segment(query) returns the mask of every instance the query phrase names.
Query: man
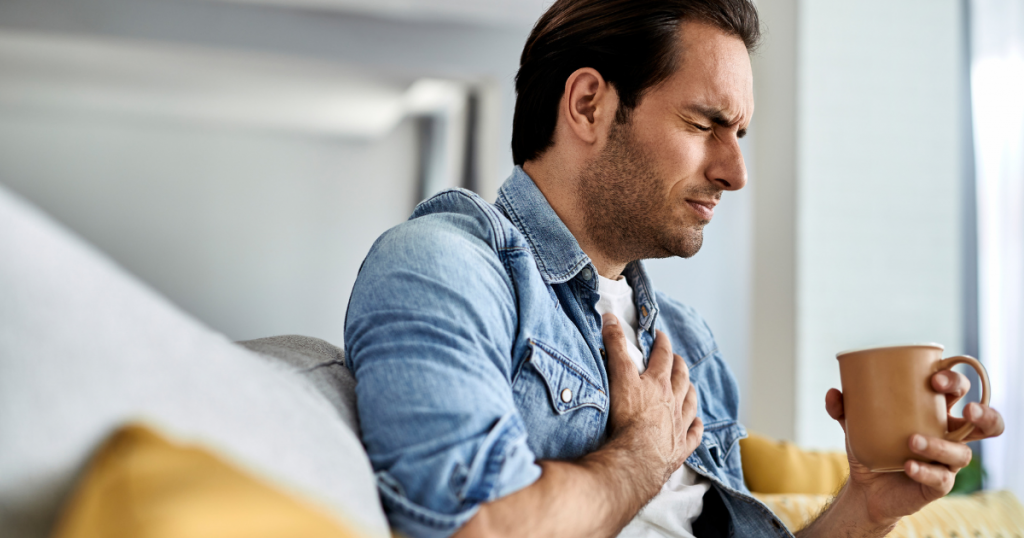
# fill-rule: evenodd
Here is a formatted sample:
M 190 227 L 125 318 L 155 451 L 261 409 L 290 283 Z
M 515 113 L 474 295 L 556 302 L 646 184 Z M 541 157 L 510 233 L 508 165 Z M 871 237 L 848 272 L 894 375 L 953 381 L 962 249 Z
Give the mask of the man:
M 464 191 L 449 191 L 420 204 L 410 220 L 382 235 L 367 257 L 353 291 L 346 323 L 346 344 L 355 377 L 364 442 L 378 477 L 382 499 L 394 529 L 411 536 L 648 536 L 789 536 L 780 523 L 743 485 L 737 441 L 746 434 L 737 421 L 738 391 L 706 325 L 694 311 L 654 291 L 640 259 L 696 254 L 722 192 L 742 189 L 747 176 L 738 144 L 754 112 L 749 51 L 759 39 L 757 12 L 748 0 L 558 0 L 538 22 L 526 44 L 518 76 L 513 148 L 516 167 L 493 206 Z M 851 458 L 851 478 L 826 512 L 800 534 L 808 536 L 883 536 L 899 519 L 949 491 L 956 471 L 971 460 L 966 445 L 915 436 L 911 448 L 936 464 L 907 463 L 906 473 L 872 475 Z M 997 412 L 973 404 L 967 407 L 979 437 L 1002 432 Z M 963 377 L 942 372 L 933 378 L 934 387 L 953 401 L 967 389 Z M 843 424 L 842 394 L 833 390 L 826 397 L 827 412 Z

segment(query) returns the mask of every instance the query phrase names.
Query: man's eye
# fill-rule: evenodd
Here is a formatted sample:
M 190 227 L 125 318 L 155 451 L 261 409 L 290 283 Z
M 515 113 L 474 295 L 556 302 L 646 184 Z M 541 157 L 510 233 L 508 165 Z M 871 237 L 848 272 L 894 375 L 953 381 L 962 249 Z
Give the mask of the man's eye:
M 704 132 L 708 132 L 712 130 L 712 128 L 708 126 L 705 126 L 698 124 L 695 123 L 692 125 L 700 131 Z

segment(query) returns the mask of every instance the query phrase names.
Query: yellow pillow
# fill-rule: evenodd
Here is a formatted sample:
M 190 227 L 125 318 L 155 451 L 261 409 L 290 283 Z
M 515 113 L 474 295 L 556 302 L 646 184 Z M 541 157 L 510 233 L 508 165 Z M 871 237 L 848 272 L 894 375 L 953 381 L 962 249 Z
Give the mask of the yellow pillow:
M 848 461 L 844 452 L 806 452 L 787 442 L 778 442 L 752 433 L 749 438 L 741 440 L 741 459 L 746 482 L 751 491 L 774 512 L 791 531 L 796 532 L 818 515 L 835 492 L 841 487 L 849 472 Z M 1024 538 L 1024 508 L 1010 491 L 989 492 L 949 496 L 933 502 L 917 513 L 903 519 L 889 536 L 895 538 L 945 537 L 996 538 Z
M 913 515 L 903 518 L 889 537 L 893 538 L 948 537 L 958 536 L 964 538 L 1019 538 L 1024 535 L 1024 507 L 1010 491 L 985 491 L 969 495 L 953 495 L 937 500 Z M 831 496 L 827 495 L 804 495 L 756 494 L 755 496 L 769 507 L 791 531 L 796 532 L 820 512 Z
M 740 442 L 742 466 L 746 483 L 751 492 L 777 494 L 790 493 L 833 494 L 841 487 L 849 473 L 849 464 L 844 452 L 817 452 L 805 451 L 788 442 L 780 442 L 752 433 Z
M 358 534 L 322 511 L 282 492 L 249 475 L 202 448 L 182 446 L 172 443 L 146 427 L 129 424 L 115 432 L 95 454 L 57 523 L 53 538 L 294 538 L 355 538 Z

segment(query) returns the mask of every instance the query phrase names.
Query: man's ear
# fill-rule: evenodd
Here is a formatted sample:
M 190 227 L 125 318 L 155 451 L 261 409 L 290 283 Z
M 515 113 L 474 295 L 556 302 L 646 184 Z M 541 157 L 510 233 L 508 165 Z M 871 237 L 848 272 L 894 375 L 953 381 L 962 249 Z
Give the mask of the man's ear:
M 580 141 L 587 144 L 594 144 L 603 139 L 608 133 L 618 105 L 618 97 L 613 87 L 607 83 L 598 71 L 592 68 L 580 68 L 567 77 L 560 113 L 571 133 Z

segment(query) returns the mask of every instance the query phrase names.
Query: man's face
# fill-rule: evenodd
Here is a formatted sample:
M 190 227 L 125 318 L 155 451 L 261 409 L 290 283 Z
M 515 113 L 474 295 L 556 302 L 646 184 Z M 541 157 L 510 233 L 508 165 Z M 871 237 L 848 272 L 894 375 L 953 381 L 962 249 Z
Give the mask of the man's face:
M 681 61 L 675 74 L 643 95 L 626 124 L 613 124 L 601 157 L 590 164 L 582 174 L 579 194 L 588 233 L 608 255 L 621 262 L 671 256 L 691 257 L 702 245 L 703 227 L 709 223 L 723 191 L 740 189 L 746 184 L 746 171 L 738 143 L 749 123 L 753 111 L 752 76 L 748 53 L 742 41 L 706 24 L 686 22 L 680 28 Z

